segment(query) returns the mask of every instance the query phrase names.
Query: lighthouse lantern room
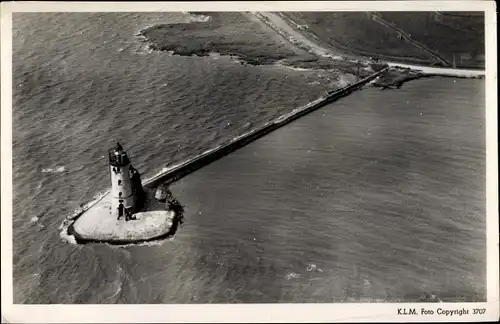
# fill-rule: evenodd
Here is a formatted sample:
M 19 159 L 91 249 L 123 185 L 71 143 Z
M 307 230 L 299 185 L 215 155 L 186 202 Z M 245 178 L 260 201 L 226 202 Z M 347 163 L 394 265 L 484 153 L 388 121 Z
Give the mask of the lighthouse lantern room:
M 132 166 L 129 158 L 127 154 L 119 143 L 117 143 L 116 147 L 109 150 L 109 164 L 112 184 L 111 193 L 111 198 L 112 202 L 111 207 L 111 213 L 120 220 L 123 215 L 127 221 L 130 215 L 136 211 L 137 205 L 137 198 L 138 188 L 134 188 L 137 186 L 137 177 L 140 177 L 137 171 Z

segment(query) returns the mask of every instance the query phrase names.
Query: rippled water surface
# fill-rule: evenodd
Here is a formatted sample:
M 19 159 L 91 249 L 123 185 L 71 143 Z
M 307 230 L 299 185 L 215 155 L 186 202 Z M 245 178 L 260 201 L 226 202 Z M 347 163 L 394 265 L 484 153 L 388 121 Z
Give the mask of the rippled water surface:
M 314 71 L 299 71 L 267 66 L 247 67 L 223 57 L 183 57 L 148 52 L 134 35 L 143 27 L 160 22 L 186 21 L 182 14 L 59 14 L 14 16 L 13 180 L 14 240 L 14 302 L 23 303 L 330 302 L 356 296 L 368 300 L 416 299 L 424 292 L 433 293 L 444 299 L 485 299 L 485 199 L 484 80 L 436 79 L 413 81 L 397 91 L 380 91 L 370 87 L 321 109 L 172 184 L 172 192 L 186 206 L 185 221 L 173 239 L 157 245 L 114 247 L 102 244 L 78 246 L 63 242 L 57 229 L 67 214 L 110 186 L 104 153 L 118 138 L 129 151 L 135 165 L 147 178 L 166 166 L 199 154 L 321 95 L 330 80 Z

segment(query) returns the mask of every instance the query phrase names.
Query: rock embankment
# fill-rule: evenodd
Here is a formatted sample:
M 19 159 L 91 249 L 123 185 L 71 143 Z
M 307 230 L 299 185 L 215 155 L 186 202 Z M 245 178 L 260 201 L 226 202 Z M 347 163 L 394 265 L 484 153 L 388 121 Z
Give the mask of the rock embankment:
M 168 202 L 162 202 L 154 199 L 154 191 L 147 187 L 143 210 L 133 214 L 131 219 L 127 221 L 124 218 L 118 219 L 111 213 L 111 196 L 109 193 L 93 205 L 85 210 L 79 215 L 73 219 L 73 223 L 68 226 L 68 234 L 74 236 L 77 243 L 101 242 L 112 244 L 124 244 L 137 243 L 162 239 L 172 236 L 176 232 L 178 225 L 183 222 L 183 207 L 175 198 L 171 197 Z

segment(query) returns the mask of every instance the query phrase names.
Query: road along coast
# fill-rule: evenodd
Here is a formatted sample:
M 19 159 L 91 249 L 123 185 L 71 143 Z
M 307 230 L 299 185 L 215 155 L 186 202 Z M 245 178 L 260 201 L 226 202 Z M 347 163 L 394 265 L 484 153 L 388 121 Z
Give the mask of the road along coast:
M 409 64 L 401 63 L 394 61 L 373 61 L 366 57 L 354 56 L 345 56 L 341 50 L 337 50 L 329 46 L 324 46 L 320 40 L 312 33 L 301 28 L 299 24 L 295 22 L 289 17 L 285 17 L 278 13 L 264 12 L 254 12 L 253 14 L 263 23 L 270 27 L 285 39 L 293 44 L 306 50 L 311 53 L 321 57 L 329 58 L 333 61 L 346 61 L 354 63 L 361 61 L 366 65 L 381 63 L 393 68 L 393 72 L 398 70 L 402 74 L 398 79 L 404 78 L 405 75 L 410 69 L 413 75 L 405 81 L 416 79 L 413 74 L 418 73 L 420 77 L 438 76 L 468 78 L 481 78 L 485 76 L 485 69 L 464 69 L 441 67 L 437 67 Z M 437 55 L 433 51 L 432 55 Z

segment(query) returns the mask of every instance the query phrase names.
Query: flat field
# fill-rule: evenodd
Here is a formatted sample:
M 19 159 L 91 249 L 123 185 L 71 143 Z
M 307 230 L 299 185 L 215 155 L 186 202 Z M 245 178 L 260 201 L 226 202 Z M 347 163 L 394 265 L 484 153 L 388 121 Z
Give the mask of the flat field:
M 384 12 L 380 14 L 385 21 L 393 24 L 407 33 L 413 38 L 441 56 L 449 62 L 453 62 L 453 57 L 455 54 L 455 62 L 457 67 L 468 68 L 484 68 L 484 56 L 485 52 L 484 35 L 484 16 L 477 13 L 460 13 L 414 12 L 410 13 L 406 12 Z
M 286 12 L 286 16 L 297 24 L 301 25 L 304 32 L 316 35 L 318 40 L 341 52 L 348 54 L 369 57 L 373 57 L 407 63 L 430 65 L 438 63 L 432 53 L 444 58 L 451 66 L 454 53 L 456 57 L 456 66 L 466 68 L 484 68 L 484 18 L 480 13 L 418 12 L 379 12 L 375 14 L 394 28 L 383 24 L 373 19 L 372 13 L 364 12 Z M 398 29 L 402 31 L 412 39 L 426 47 L 428 51 L 424 50 L 410 41 L 401 37 Z

